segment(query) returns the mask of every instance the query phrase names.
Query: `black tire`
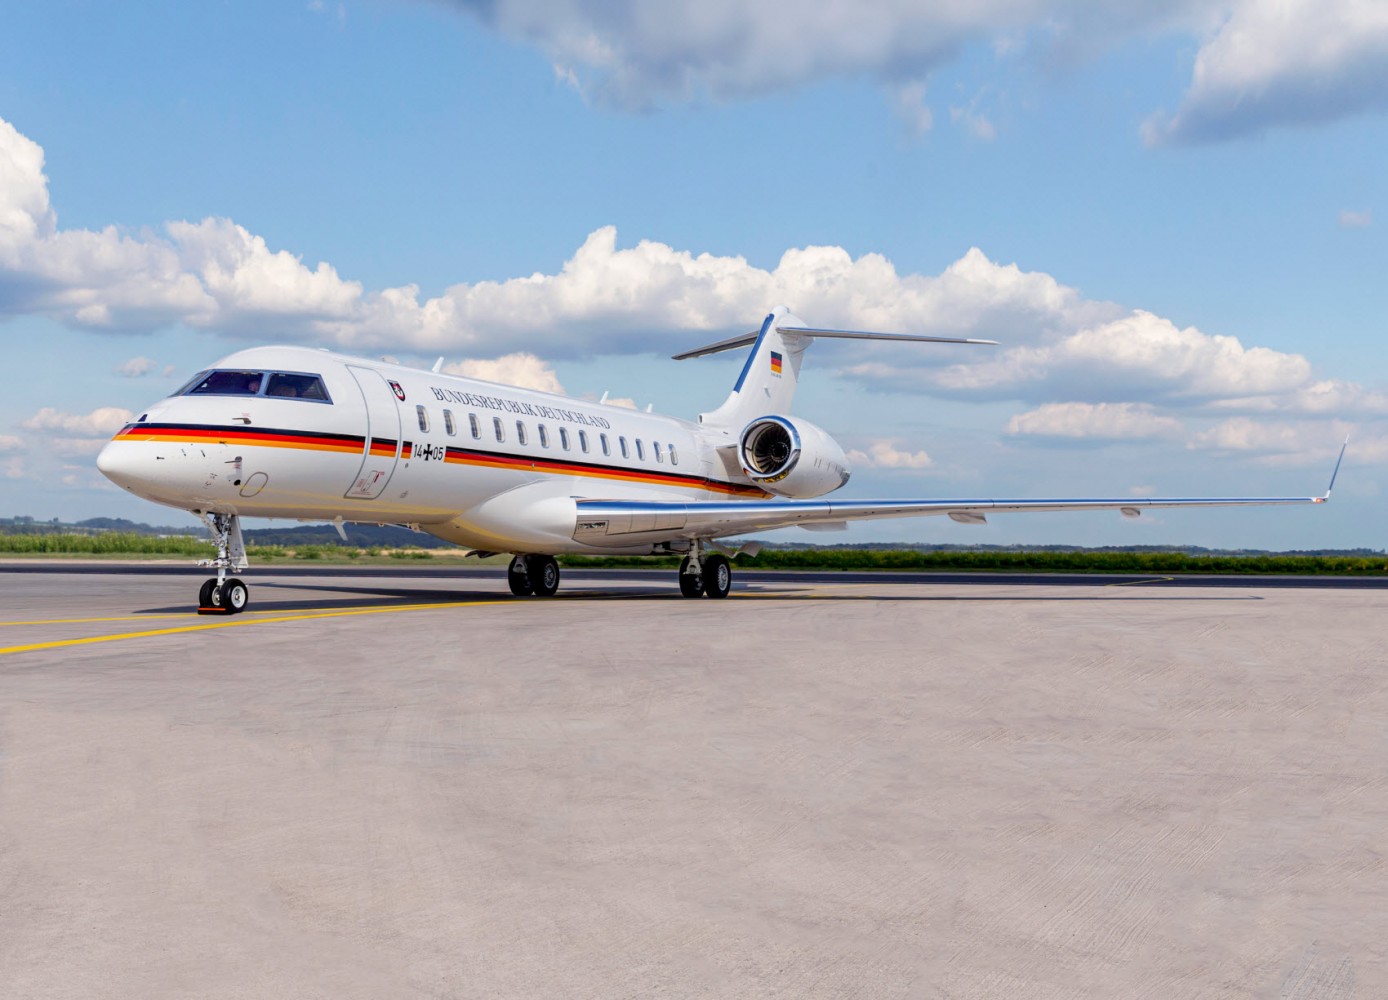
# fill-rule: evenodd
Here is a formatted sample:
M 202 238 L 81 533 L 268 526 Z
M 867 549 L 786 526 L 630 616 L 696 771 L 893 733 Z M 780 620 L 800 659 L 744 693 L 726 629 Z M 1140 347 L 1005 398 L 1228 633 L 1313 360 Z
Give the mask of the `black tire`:
M 245 610 L 249 602 L 249 589 L 239 578 L 228 578 L 220 589 L 220 597 L 222 603 L 230 613 L 239 613 Z
M 560 581 L 560 571 L 556 560 L 550 556 L 528 556 L 527 561 L 528 576 L 535 595 L 541 597 L 551 597 L 557 592 Z
M 508 584 L 513 595 L 520 597 L 529 596 L 534 592 L 529 577 L 525 557 L 519 556 L 514 557 L 509 566 L 507 573 Z
M 713 555 L 703 561 L 703 586 L 706 596 L 719 599 L 727 597 L 731 589 L 732 577 L 731 565 L 728 559 L 721 555 Z
M 213 607 L 212 601 L 213 593 L 217 584 L 216 578 L 209 578 L 200 587 L 198 599 L 198 605 L 200 609 Z
M 697 598 L 703 596 L 703 575 L 699 572 L 692 573 L 688 571 L 691 561 L 690 557 L 685 557 L 681 565 L 678 578 L 680 590 L 683 596 L 687 598 Z

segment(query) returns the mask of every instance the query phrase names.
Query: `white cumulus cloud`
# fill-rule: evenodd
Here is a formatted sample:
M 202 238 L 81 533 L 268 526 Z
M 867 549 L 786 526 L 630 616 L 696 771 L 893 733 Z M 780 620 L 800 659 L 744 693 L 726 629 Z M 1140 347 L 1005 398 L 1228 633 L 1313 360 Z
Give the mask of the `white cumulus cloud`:
M 1008 435 L 1030 437 L 1080 439 L 1100 441 L 1148 439 L 1179 436 L 1184 428 L 1179 420 L 1157 413 L 1151 405 L 1136 403 L 1098 403 L 1071 402 L 1046 404 L 1034 410 L 1011 417 L 1006 428 Z
M 1260 419 L 1241 416 L 1220 422 L 1194 435 L 1187 443 L 1187 448 L 1249 456 L 1271 464 L 1288 465 L 1305 465 L 1326 464 L 1327 472 L 1337 450 L 1352 430 L 1349 424 L 1337 421 L 1328 422 Z M 1388 435 L 1381 426 L 1354 431 L 1345 453 L 1346 464 L 1379 464 L 1388 459 Z
M 1229 398 L 1212 402 L 1210 408 L 1217 411 L 1335 417 L 1361 416 L 1365 417 L 1388 416 L 1388 395 L 1341 379 L 1324 379 L 1300 385 L 1290 391 L 1277 395 Z
M 24 443 L 21 438 L 13 435 L 0 435 L 0 454 L 11 453 L 21 451 L 24 447 Z
M 1144 125 L 1143 136 L 1151 144 L 1204 141 L 1260 132 L 1274 125 L 1318 123 L 1365 111 L 1388 109 L 1388 5 L 1379 0 L 1241 0 L 1232 4 L 1228 18 L 1198 52 L 1189 89 L 1174 116 L 1154 116 Z
M 443 371 L 447 373 L 556 394 L 564 394 L 565 390 L 551 367 L 535 355 L 523 351 L 492 359 L 466 359 L 460 362 L 445 365 Z
M 1029 402 L 1152 403 L 1253 412 L 1286 408 L 1307 415 L 1377 414 L 1388 404 L 1383 395 L 1353 383 L 1316 376 L 1308 359 L 1177 324 L 1149 312 L 1091 300 L 1046 273 L 992 260 L 973 247 L 938 274 L 901 273 L 883 254 L 852 256 L 840 246 L 788 248 L 771 269 L 754 266 L 742 257 L 696 253 L 648 239 L 623 247 L 611 225 L 593 231 L 556 273 L 454 285 L 423 301 L 414 285 L 371 291 L 323 261 L 312 266 L 227 219 L 168 223 L 162 235 L 59 229 L 48 198 L 41 148 L 0 121 L 0 314 L 41 313 L 87 328 L 149 330 L 176 322 L 258 342 L 272 326 L 276 338 L 377 354 L 380 350 L 465 354 L 474 375 L 553 389 L 560 383 L 541 360 L 621 353 L 667 353 L 752 327 L 773 303 L 789 303 L 800 318 L 825 326 L 998 339 L 1003 347 L 816 344 L 814 359 L 872 388 Z M 132 374 L 154 364 L 138 357 L 121 366 Z
M 43 431 L 58 431 L 69 435 L 92 436 L 105 435 L 109 437 L 131 420 L 133 415 L 131 411 L 116 407 L 100 407 L 86 414 L 67 413 L 46 406 L 29 418 L 22 421 L 21 425 L 24 429 Z
M 634 110 L 697 99 L 735 100 L 817 83 L 831 77 L 872 79 L 885 83 L 891 105 L 914 132 L 928 131 L 933 119 L 921 82 L 971 49 L 989 51 L 995 60 L 1026 58 L 1043 65 L 1056 59 L 1091 58 L 1133 41 L 1174 34 L 1192 39 L 1199 45 L 1188 87 L 1174 115 L 1154 114 L 1142 130 L 1149 143 L 1211 141 L 1259 131 L 1271 126 L 1328 121 L 1363 111 L 1388 108 L 1388 7 L 1380 0 L 1148 0 L 1108 3 L 1091 0 L 983 0 L 968 4 L 932 4 L 909 0 L 823 0 L 819 2 L 708 0 L 695 4 L 655 4 L 632 0 L 577 5 L 570 0 L 450 0 L 496 30 L 544 50 L 560 79 L 609 104 Z M 993 127 L 982 116 L 966 123 L 986 137 Z
M 866 450 L 854 449 L 847 452 L 846 456 L 851 464 L 859 464 L 882 469 L 920 469 L 928 467 L 934 463 L 925 451 L 912 451 L 900 449 L 895 440 L 879 440 L 871 443 Z
M 1169 320 L 1139 309 L 1124 316 L 1060 336 L 1044 335 L 1034 344 L 1023 344 L 939 369 L 865 364 L 848 368 L 849 373 L 865 380 L 884 381 L 896 388 L 926 385 L 950 393 L 1039 400 L 1089 398 L 1103 401 L 1202 400 L 1291 392 L 1309 383 L 1313 369 L 1304 357 L 1260 347 L 1245 347 L 1234 337 L 1207 334 L 1193 327 L 1179 328 Z
M 127 360 L 116 367 L 115 373 L 124 377 L 137 378 L 147 375 L 158 367 L 158 362 L 142 356 L 138 356 Z

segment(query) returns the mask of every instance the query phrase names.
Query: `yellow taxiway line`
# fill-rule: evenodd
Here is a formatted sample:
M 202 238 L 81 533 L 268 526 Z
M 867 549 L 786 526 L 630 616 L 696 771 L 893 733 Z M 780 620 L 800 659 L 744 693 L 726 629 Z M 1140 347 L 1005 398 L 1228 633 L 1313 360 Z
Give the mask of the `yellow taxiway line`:
M 21 621 L 8 621 L 0 622 L 0 627 L 78 624 L 126 621 L 145 621 L 163 618 L 185 618 L 187 613 L 165 613 L 167 614 L 132 615 L 109 617 L 98 617 Z
M 0 647 L 0 655 L 43 650 L 232 627 L 280 623 L 338 617 L 499 604 L 506 602 L 485 600 L 390 606 L 385 607 L 314 611 L 290 615 L 284 615 L 271 612 L 262 617 L 245 617 L 237 616 L 189 625 L 104 635 L 81 637 L 4 647 Z M 13 622 L 4 624 L 73 624 L 87 622 L 132 620 L 128 618 L 75 619 L 64 621 L 23 623 Z M 184 617 L 166 615 L 161 617 Z

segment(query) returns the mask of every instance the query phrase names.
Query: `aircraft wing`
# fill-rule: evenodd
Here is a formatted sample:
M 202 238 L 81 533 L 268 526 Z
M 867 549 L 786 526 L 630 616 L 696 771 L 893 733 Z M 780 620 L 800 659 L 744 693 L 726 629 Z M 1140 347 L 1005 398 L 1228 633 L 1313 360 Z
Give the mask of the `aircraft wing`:
M 1126 517 L 1138 517 L 1144 509 L 1195 507 L 1232 507 L 1319 504 L 1328 501 L 1349 441 L 1345 439 L 1323 496 L 1284 497 L 994 499 L 846 500 L 806 500 L 776 499 L 738 502 L 664 501 L 576 499 L 575 540 L 595 546 L 624 547 L 675 539 L 718 538 L 793 526 L 831 530 L 847 521 L 916 516 L 943 515 L 963 524 L 983 524 L 988 513 L 1005 513 L 1116 510 Z
M 898 517 L 944 515 L 964 524 L 982 524 L 988 513 L 1117 510 L 1127 517 L 1138 517 L 1143 509 L 1165 508 L 1313 504 L 1326 502 L 1328 495 L 1314 497 L 1054 499 L 845 500 L 774 500 L 739 502 L 661 502 L 589 499 L 577 500 L 575 539 L 595 546 L 636 544 L 649 540 L 677 538 L 718 538 L 791 526 L 835 525 L 847 521 Z

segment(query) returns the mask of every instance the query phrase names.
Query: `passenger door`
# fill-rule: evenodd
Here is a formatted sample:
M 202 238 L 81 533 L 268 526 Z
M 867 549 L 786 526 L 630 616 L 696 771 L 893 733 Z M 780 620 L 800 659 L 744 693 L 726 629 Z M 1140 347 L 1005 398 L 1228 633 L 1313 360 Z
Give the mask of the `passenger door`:
M 353 483 L 345 494 L 346 499 L 375 499 L 383 492 L 395 470 L 400 450 L 400 417 L 397 399 L 393 390 L 380 373 L 374 370 L 349 365 L 348 369 L 361 391 L 367 416 L 367 430 L 361 466 Z

